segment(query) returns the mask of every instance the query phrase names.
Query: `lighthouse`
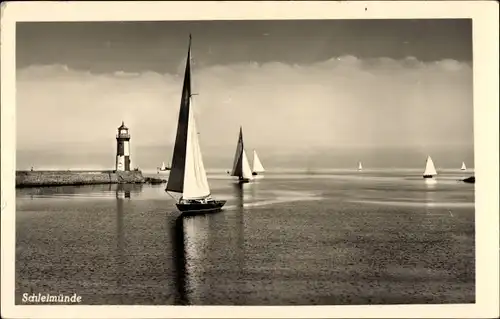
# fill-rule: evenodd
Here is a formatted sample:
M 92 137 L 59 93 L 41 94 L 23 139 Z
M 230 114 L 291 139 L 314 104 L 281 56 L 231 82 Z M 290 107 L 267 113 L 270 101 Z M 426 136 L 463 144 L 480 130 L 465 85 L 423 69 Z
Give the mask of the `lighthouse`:
M 117 143 L 116 168 L 116 171 L 130 171 L 130 162 L 131 164 L 130 157 L 130 135 L 127 128 L 122 120 L 122 123 L 120 127 L 118 127 L 118 132 L 116 137 Z

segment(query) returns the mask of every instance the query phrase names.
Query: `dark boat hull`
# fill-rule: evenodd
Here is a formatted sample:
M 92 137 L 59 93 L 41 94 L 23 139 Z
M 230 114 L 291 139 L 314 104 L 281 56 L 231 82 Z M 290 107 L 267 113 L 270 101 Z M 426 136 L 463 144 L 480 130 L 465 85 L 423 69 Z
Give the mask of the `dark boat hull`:
M 206 203 L 177 203 L 176 205 L 179 210 L 180 211 L 184 213 L 193 214 L 198 214 L 211 213 L 220 211 L 225 204 L 226 204 L 226 200 L 213 200 L 215 201 L 210 201 Z
M 254 176 L 258 175 L 258 173 L 254 172 L 252 172 L 253 177 Z
M 429 178 L 433 178 L 433 175 L 423 175 L 424 180 L 425 179 Z
M 239 179 L 238 182 L 238 183 L 242 184 L 245 183 L 249 183 L 250 181 L 250 179 L 245 179 L 247 178 L 243 179 Z

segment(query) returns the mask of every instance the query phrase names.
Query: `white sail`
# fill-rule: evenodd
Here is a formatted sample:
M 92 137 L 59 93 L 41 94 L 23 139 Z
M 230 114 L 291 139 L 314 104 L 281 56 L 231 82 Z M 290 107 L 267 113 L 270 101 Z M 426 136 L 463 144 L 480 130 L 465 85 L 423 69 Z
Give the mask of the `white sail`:
M 358 164 L 358 170 L 362 171 L 361 170 L 363 169 L 362 164 L 360 161 Z
M 252 177 L 252 173 L 248 159 L 248 158 L 244 149 L 243 148 L 242 155 L 242 162 L 241 160 L 242 167 L 241 172 L 241 177 L 247 179 L 251 179 Z
M 199 199 L 207 197 L 210 195 L 210 191 L 202 157 L 193 111 L 192 107 L 193 103 L 191 97 L 191 106 L 189 112 L 189 116 L 187 140 L 186 151 L 184 177 L 183 199 Z
M 165 170 L 166 168 L 165 164 L 164 163 L 163 161 L 162 163 L 161 170 Z
M 256 151 L 254 149 L 253 154 L 253 172 L 258 173 L 264 172 L 265 170 L 258 156 Z
M 466 170 L 466 166 L 464 162 L 462 162 L 461 170 Z
M 437 175 L 437 173 L 432 159 L 429 155 L 426 162 L 426 165 L 425 170 L 423 174 L 425 176 L 432 176 Z

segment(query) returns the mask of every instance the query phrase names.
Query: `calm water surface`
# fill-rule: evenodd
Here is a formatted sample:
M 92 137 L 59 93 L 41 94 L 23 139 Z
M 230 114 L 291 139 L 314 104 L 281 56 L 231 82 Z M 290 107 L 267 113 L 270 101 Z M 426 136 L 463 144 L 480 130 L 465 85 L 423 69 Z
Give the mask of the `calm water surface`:
M 17 189 L 16 236 L 16 303 L 21 303 L 22 293 L 80 294 L 84 304 L 113 304 L 278 305 L 436 303 L 469 303 L 475 301 L 474 218 L 474 185 L 457 182 L 458 178 L 473 175 L 450 171 L 439 175 L 437 184 L 424 183 L 419 171 L 325 172 L 316 174 L 282 173 L 268 174 L 262 180 L 239 187 L 223 174 L 208 176 L 214 198 L 229 200 L 224 211 L 214 214 L 183 218 L 175 209 L 174 200 L 164 191 L 165 185 L 98 185 Z

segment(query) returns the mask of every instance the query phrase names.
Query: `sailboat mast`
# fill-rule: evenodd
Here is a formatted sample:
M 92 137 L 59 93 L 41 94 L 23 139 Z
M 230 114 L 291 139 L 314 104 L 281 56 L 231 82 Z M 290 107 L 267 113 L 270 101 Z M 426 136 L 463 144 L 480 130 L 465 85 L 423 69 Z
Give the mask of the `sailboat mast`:
M 187 63 L 189 70 L 186 70 L 186 72 L 189 71 L 188 74 L 189 76 L 184 80 L 187 81 L 189 92 L 188 99 L 190 99 L 192 95 L 191 88 L 192 90 L 192 82 L 191 75 L 192 77 L 191 61 L 192 63 L 191 54 L 191 50 L 192 36 L 190 32 L 189 36 L 189 40 L 187 58 Z

